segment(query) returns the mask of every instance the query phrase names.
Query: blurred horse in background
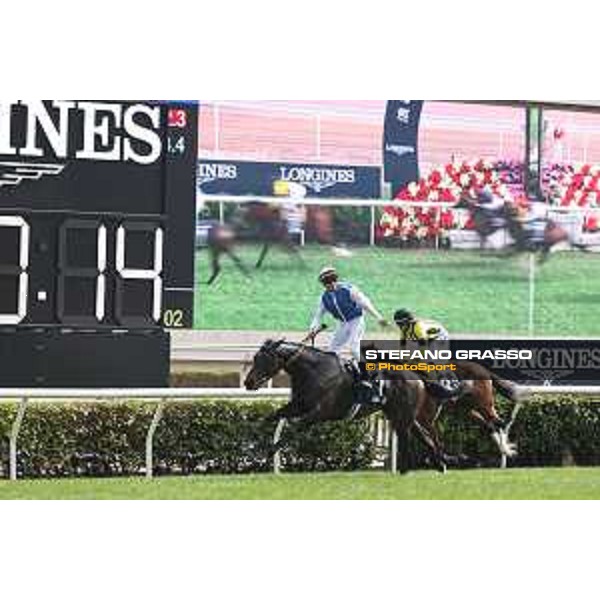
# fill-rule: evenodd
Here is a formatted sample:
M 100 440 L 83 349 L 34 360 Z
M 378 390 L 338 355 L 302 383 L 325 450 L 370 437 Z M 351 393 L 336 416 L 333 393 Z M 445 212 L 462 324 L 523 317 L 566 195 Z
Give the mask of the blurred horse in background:
M 306 208 L 296 204 L 269 203 L 254 201 L 242 204 L 232 217 L 231 223 L 222 223 L 216 220 L 199 220 L 197 226 L 196 245 L 198 249 L 208 249 L 211 263 L 211 275 L 206 283 L 210 285 L 215 282 L 222 270 L 221 264 L 223 256 L 228 256 L 244 276 L 250 277 L 250 271 L 235 251 L 236 244 L 243 239 L 258 241 L 262 246 L 254 267 L 259 270 L 264 264 L 271 247 L 279 247 L 293 257 L 297 265 L 304 269 L 305 264 L 300 252 L 301 244 L 306 228 L 312 240 L 321 245 L 329 246 L 338 257 L 347 257 L 351 253 L 347 250 L 334 244 L 333 218 L 330 210 L 319 206 L 311 206 Z
M 476 197 L 464 196 L 456 207 L 467 209 L 471 216 L 475 230 L 479 237 L 481 249 L 485 250 L 488 246 L 491 236 L 501 231 L 508 233 L 512 241 L 507 250 L 498 256 L 510 256 L 518 253 L 531 252 L 539 254 L 541 261 L 545 261 L 556 246 L 565 243 L 575 248 L 586 251 L 586 247 L 574 241 L 568 231 L 549 217 L 548 212 L 548 204 L 540 201 L 530 201 L 525 205 L 521 206 L 514 203 L 505 201 L 488 193 L 480 193 Z

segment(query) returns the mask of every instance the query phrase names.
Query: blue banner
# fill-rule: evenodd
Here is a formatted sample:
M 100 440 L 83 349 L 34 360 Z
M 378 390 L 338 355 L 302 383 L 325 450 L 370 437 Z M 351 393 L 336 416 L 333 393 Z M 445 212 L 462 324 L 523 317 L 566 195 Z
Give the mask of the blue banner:
M 289 163 L 272 163 L 218 160 L 200 160 L 198 168 L 198 191 L 208 195 L 273 196 L 273 182 L 281 180 L 302 184 L 307 190 L 307 197 L 374 199 L 381 197 L 381 171 L 380 167 Z
M 385 181 L 391 184 L 393 197 L 410 183 L 419 179 L 418 145 L 419 127 L 423 101 L 411 100 L 389 100 L 387 105 L 384 128 L 383 152 L 384 160 L 384 175 Z

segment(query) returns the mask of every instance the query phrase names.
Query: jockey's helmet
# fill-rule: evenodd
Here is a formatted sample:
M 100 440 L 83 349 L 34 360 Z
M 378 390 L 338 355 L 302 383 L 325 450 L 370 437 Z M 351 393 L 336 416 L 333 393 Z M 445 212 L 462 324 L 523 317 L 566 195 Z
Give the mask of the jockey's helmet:
M 414 315 L 409 311 L 405 309 L 400 309 L 395 312 L 394 317 L 394 322 L 399 326 L 404 326 L 409 322 L 414 320 Z
M 334 267 L 326 267 L 321 270 L 319 277 L 319 281 L 324 285 L 330 284 L 338 281 L 339 277 L 337 272 Z
M 479 194 L 479 200 L 480 202 L 488 204 L 493 202 L 494 200 L 494 196 L 490 189 L 486 187 L 486 188 L 482 189 L 480 193 Z
M 290 187 L 288 182 L 284 180 L 276 180 L 273 184 L 273 192 L 276 197 L 285 197 L 289 196 L 290 192 Z

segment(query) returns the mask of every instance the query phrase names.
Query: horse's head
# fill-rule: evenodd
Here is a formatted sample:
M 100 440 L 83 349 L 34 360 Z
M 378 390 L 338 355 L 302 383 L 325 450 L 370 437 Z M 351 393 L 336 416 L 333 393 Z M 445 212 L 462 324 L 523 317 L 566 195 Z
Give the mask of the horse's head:
M 273 340 L 267 340 L 259 350 L 254 357 L 252 367 L 245 380 L 244 385 L 247 390 L 256 391 L 281 371 L 285 365 L 285 360 L 279 351 L 284 340 L 275 341 Z

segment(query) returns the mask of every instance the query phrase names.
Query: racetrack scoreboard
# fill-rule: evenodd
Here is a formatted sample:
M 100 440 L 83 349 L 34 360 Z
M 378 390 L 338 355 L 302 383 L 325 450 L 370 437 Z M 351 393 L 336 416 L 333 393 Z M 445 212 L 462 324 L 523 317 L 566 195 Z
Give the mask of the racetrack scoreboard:
M 189 327 L 193 326 L 194 286 L 194 250 L 198 116 L 198 104 L 175 101 L 4 101 L 0 102 L 0 331 L 0 385 L 91 386 L 164 385 L 168 376 L 169 337 L 162 327 Z

